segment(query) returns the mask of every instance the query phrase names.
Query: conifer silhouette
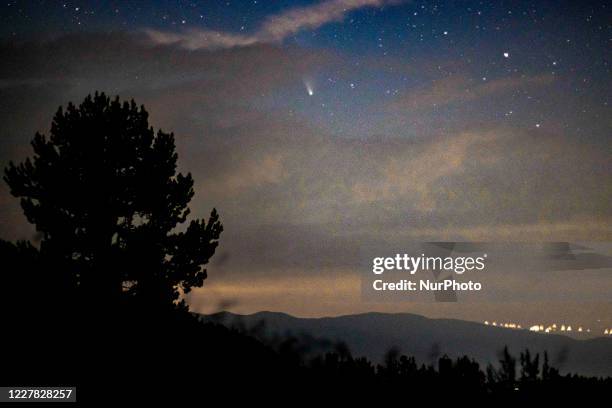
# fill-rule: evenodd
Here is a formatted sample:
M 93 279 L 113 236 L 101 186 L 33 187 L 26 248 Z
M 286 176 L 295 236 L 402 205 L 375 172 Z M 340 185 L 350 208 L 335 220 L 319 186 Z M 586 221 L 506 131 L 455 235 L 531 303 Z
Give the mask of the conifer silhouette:
M 177 158 L 173 134 L 154 130 L 149 125 L 147 111 L 133 102 L 121 102 L 118 97 L 112 100 L 103 93 L 88 96 L 78 107 L 70 103 L 65 110 L 60 107 L 53 119 L 49 138 L 37 132 L 32 142 L 34 156 L 17 165 L 11 162 L 5 170 L 5 178 L 13 196 L 21 198 L 21 205 L 29 222 L 34 224 L 41 238 L 38 252 L 54 282 L 61 282 L 63 292 L 77 295 L 80 302 L 89 304 L 89 308 L 101 307 L 106 309 L 132 302 L 148 309 L 187 310 L 186 306 L 180 295 L 202 285 L 207 275 L 203 267 L 214 253 L 223 228 L 214 208 L 208 220 L 193 220 L 185 227 L 189 211 L 188 205 L 194 194 L 192 176 L 177 173 Z

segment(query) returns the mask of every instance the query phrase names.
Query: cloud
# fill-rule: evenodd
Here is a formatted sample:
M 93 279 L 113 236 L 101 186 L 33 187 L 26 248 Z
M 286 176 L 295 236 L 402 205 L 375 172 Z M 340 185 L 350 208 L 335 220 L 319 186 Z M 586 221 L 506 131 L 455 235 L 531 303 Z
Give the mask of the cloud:
M 260 187 L 266 185 L 272 185 L 280 183 L 283 179 L 287 177 L 287 170 L 284 165 L 282 155 L 277 153 L 267 153 L 259 157 L 252 159 L 246 159 L 239 168 L 234 168 L 216 179 L 211 180 L 206 186 L 207 192 L 216 195 L 231 196 L 235 196 L 246 190 Z
M 261 39 L 256 36 L 248 36 L 209 30 L 189 29 L 180 33 L 172 32 L 165 32 L 156 30 L 146 29 L 145 32 L 153 43 L 164 45 L 177 44 L 184 48 L 192 50 L 203 49 L 212 49 L 227 48 L 245 46 L 261 43 Z
M 453 104 L 472 101 L 491 96 L 495 96 L 511 92 L 545 86 L 554 82 L 555 77 L 549 74 L 533 76 L 504 77 L 487 81 L 470 79 L 463 75 L 458 74 L 435 80 L 429 86 L 408 92 L 401 96 L 390 104 L 391 110 L 425 110 Z
M 273 41 L 281 41 L 288 36 L 296 33 L 304 29 L 315 29 L 330 22 L 341 21 L 347 13 L 365 7 L 379 7 L 390 4 L 396 4 L 400 1 L 378 0 L 330 0 L 312 6 L 292 9 L 279 15 L 268 18 L 264 23 L 260 32 L 261 37 Z
M 0 143 L 1 163 L 22 158 L 35 131 L 46 131 L 56 107 L 70 100 L 77 102 L 97 88 L 146 105 L 153 125 L 175 133 L 181 171 L 191 171 L 196 183 L 191 213 L 196 217 L 207 217 L 212 206 L 219 208 L 225 227 L 220 251 L 229 255 L 223 266 L 214 265 L 215 271 L 231 274 L 270 272 L 279 276 L 289 270 L 299 274 L 319 273 L 324 267 L 347 268 L 354 265 L 360 242 L 415 240 L 517 240 L 527 235 L 532 239 L 567 240 L 609 239 L 612 220 L 609 159 L 600 145 L 543 129 L 533 132 L 492 123 L 461 131 L 452 131 L 411 138 L 402 134 L 363 138 L 336 137 L 318 128 L 306 118 L 262 107 L 261 94 L 286 96 L 287 87 L 301 87 L 303 75 L 326 66 L 329 70 L 348 65 L 329 52 L 259 44 L 239 48 L 191 51 L 175 46 L 153 46 L 138 35 L 73 35 L 45 43 L 1 46 L 0 100 L 10 101 L 0 113 L 0 120 L 8 126 Z M 15 201 L 0 189 L 1 238 L 29 238 Z M 473 90 L 470 97 L 508 92 L 515 87 L 546 83 L 546 79 L 521 81 L 511 78 Z
M 472 133 L 461 133 L 451 138 L 445 138 L 432 143 L 428 143 L 420 148 L 418 154 L 413 154 L 408 157 L 404 156 L 397 157 L 393 155 L 382 165 L 381 176 L 372 183 L 356 182 L 353 187 L 356 200 L 367 202 L 379 202 L 401 200 L 409 196 L 414 205 L 414 210 L 423 213 L 431 213 L 438 209 L 433 191 L 439 183 L 441 179 L 448 178 L 461 173 L 465 170 L 465 163 L 470 160 L 473 152 L 480 144 L 492 142 L 497 135 L 493 133 Z
M 97 88 L 146 105 L 153 127 L 175 132 L 181 172 L 191 171 L 195 181 L 195 196 L 190 206 L 194 217 L 207 217 L 213 205 L 220 211 L 225 230 L 204 288 L 191 296 L 205 303 L 216 286 L 220 297 L 236 296 L 246 312 L 276 307 L 298 313 L 305 310 L 322 314 L 371 310 L 371 306 L 359 303 L 359 289 L 350 273 L 358 267 L 360 242 L 540 240 L 612 240 L 612 215 L 608 140 L 588 140 L 543 129 L 536 131 L 488 121 L 461 131 L 453 130 L 410 137 L 403 133 L 357 138 L 337 137 L 320 129 L 306 118 L 264 107 L 261 95 L 287 96 L 286 88 L 302 87 L 302 77 L 319 69 L 352 69 L 341 58 L 328 52 L 262 44 L 230 48 L 188 50 L 178 45 L 153 45 L 141 35 L 118 33 L 68 36 L 42 43 L 0 44 L 0 102 L 0 121 L 6 125 L 0 143 L 0 164 L 32 154 L 29 142 L 37 129 L 45 132 L 58 105 L 78 101 Z M 499 79 L 485 84 L 473 83 L 466 97 L 465 80 L 459 80 L 437 96 L 426 97 L 428 88 L 421 90 L 426 101 L 471 101 L 527 87 L 545 86 L 550 79 L 537 77 Z M 32 228 L 27 229 L 17 201 L 0 186 L 0 238 L 31 238 Z M 245 288 L 260 285 L 263 289 L 254 293 Z M 385 67 L 373 65 L 374 74 Z
M 310 29 L 316 29 L 330 22 L 342 21 L 346 14 L 359 9 L 369 7 L 381 7 L 387 5 L 399 4 L 402 0 L 329 0 L 314 5 L 303 7 L 297 7 L 269 17 L 264 20 L 261 26 L 255 33 L 247 35 L 210 30 L 190 29 L 181 33 L 167 32 L 149 29 L 145 31 L 153 43 L 168 45 L 168 44 L 177 44 L 187 49 L 215 49 L 247 46 L 262 43 L 280 43 L 286 38 L 303 30 Z

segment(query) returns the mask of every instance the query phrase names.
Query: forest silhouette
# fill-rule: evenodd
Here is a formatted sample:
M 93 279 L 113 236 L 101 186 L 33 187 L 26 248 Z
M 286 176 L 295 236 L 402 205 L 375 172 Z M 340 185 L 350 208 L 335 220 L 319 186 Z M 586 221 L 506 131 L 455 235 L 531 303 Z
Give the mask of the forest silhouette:
M 329 350 L 315 354 L 306 352 L 309 344 L 290 336 L 273 341 L 249 332 L 202 320 L 190 312 L 183 295 L 203 285 L 208 273 L 205 268 L 219 244 L 223 229 L 218 212 L 213 208 L 208 219 L 189 220 L 189 203 L 194 195 L 192 176 L 178 173 L 174 134 L 152 130 L 145 107 L 96 93 L 77 106 L 70 103 L 54 115 L 49 137 L 37 133 L 32 141 L 33 157 L 6 166 L 4 178 L 13 196 L 18 197 L 26 219 L 36 227 L 36 236 L 32 241 L 0 242 L 3 265 L 0 275 L 4 349 L 0 383 L 10 385 L 76 385 L 78 400 L 115 401 L 119 398 L 140 400 L 196 398 L 207 402 L 216 394 L 230 400 L 266 394 L 267 398 L 282 401 L 281 392 L 290 390 L 307 399 L 324 391 L 345 399 L 384 398 L 407 401 L 416 396 L 435 396 L 438 400 L 465 397 L 495 401 L 521 401 L 534 398 L 549 399 L 567 395 L 606 396 L 612 380 L 561 374 L 548 363 L 548 356 L 523 351 L 517 361 L 502 344 L 499 365 L 483 367 L 467 356 L 456 359 L 443 356 L 433 365 L 418 364 L 414 359 L 391 348 L 380 365 L 353 355 L 344 343 L 331 343 Z

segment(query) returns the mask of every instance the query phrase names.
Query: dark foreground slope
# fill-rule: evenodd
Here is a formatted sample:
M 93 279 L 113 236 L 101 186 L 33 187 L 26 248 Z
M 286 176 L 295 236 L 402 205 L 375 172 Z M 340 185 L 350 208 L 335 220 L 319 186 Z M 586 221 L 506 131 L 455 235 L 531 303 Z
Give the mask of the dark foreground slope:
M 602 338 L 579 340 L 559 335 L 540 334 L 524 330 L 510 330 L 466 321 L 447 319 L 430 319 L 412 314 L 395 314 L 371 313 L 324 318 L 297 318 L 283 313 L 263 312 L 250 315 L 239 315 L 223 312 L 205 318 L 231 325 L 242 325 L 248 328 L 264 325 L 267 335 L 306 335 L 346 343 L 353 355 L 364 356 L 373 361 L 380 362 L 391 347 L 397 347 L 401 353 L 415 357 L 418 362 L 428 364 L 436 362 L 439 357 L 445 354 L 453 358 L 468 355 L 484 365 L 497 362 L 500 352 L 505 345 L 516 355 L 527 348 L 533 353 L 548 352 L 552 364 L 563 373 L 569 372 L 592 376 L 612 376 L 612 339 Z
M 150 319 L 143 318 L 143 314 L 131 315 L 123 311 L 120 318 L 90 314 L 88 322 L 81 316 L 68 315 L 55 319 L 38 318 L 20 322 L 10 321 L 12 330 L 3 334 L 4 351 L 0 368 L 0 383 L 4 386 L 77 386 L 77 402 L 88 403 L 98 402 L 118 403 L 122 401 L 210 401 L 212 391 L 230 401 L 239 395 L 231 395 L 239 387 L 243 397 L 257 389 L 259 384 L 255 379 L 273 383 L 288 375 L 295 376 L 297 368 L 282 362 L 278 354 L 254 338 L 216 324 L 204 324 L 189 316 L 180 315 L 156 316 Z
M 120 401 L 164 401 L 174 405 L 185 400 L 205 404 L 241 402 L 261 402 L 293 405 L 297 397 L 301 401 L 362 401 L 407 402 L 435 396 L 436 401 L 455 402 L 461 401 L 514 402 L 549 400 L 551 395 L 570 397 L 608 395 L 612 381 L 578 376 L 563 376 L 553 369 L 545 370 L 541 360 L 533 373 L 521 374 L 524 365 L 506 353 L 507 361 L 514 360 L 509 369 L 490 369 L 469 356 L 453 359 L 441 355 L 424 365 L 409 356 L 389 352 L 381 365 L 362 357 L 357 349 L 353 353 L 337 344 L 327 343 L 327 348 L 307 350 L 308 342 L 291 336 L 279 336 L 272 340 L 255 338 L 246 330 L 229 328 L 213 322 L 203 322 L 190 314 L 148 314 L 144 311 L 123 308 L 117 313 L 64 314 L 62 318 L 42 319 L 32 326 L 32 319 L 6 319 L 13 331 L 4 335 L 5 352 L 0 370 L 0 384 L 16 386 L 77 386 L 77 401 L 116 403 Z M 345 323 L 344 329 L 352 327 L 355 331 L 349 341 L 359 338 L 371 348 L 376 339 L 368 330 L 379 331 L 385 327 L 374 320 L 355 330 L 356 325 Z M 301 320 L 281 315 L 275 324 L 297 322 Z M 386 340 L 379 336 L 380 350 L 384 349 Z M 346 333 L 336 326 L 337 334 Z

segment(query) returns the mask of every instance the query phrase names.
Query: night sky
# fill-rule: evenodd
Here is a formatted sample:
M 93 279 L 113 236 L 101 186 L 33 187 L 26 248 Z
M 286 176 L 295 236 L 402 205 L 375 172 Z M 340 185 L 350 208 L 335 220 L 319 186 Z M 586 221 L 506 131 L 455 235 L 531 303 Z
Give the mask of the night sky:
M 586 292 L 582 303 L 552 301 L 544 295 L 540 302 L 487 305 L 371 304 L 360 299 L 357 257 L 362 242 L 445 241 L 532 241 L 609 242 L 612 238 L 611 136 L 612 130 L 610 52 L 612 44 L 612 6 L 606 1 L 395 1 L 377 0 L 187 2 L 53 1 L 4 2 L 0 6 L 0 165 L 29 155 L 29 141 L 37 130 L 47 132 L 56 107 L 98 90 L 146 105 L 153 126 L 175 132 L 182 171 L 191 171 L 197 184 L 192 207 L 195 216 L 206 216 L 213 205 L 219 209 L 226 231 L 204 287 L 191 295 L 191 305 L 202 312 L 224 307 L 243 312 L 278 310 L 305 316 L 333 315 L 373 310 L 402 311 L 475 320 L 506 319 L 526 323 L 549 319 L 612 325 L 612 304 Z M 0 188 L 0 237 L 7 239 L 35 239 L 34 231 L 24 221 L 17 203 L 4 184 Z M 610 269 L 583 276 L 593 288 L 611 293 Z

